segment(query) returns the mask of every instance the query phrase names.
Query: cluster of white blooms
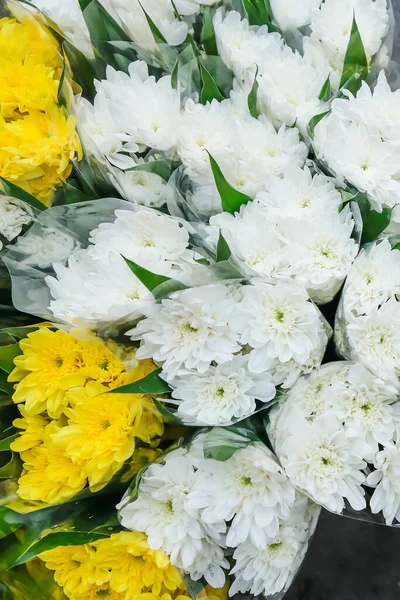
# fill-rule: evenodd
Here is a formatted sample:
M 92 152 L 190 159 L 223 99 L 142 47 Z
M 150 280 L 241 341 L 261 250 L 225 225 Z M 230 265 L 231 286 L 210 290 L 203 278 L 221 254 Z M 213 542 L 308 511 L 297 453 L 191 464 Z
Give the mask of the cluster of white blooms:
M 184 421 L 197 424 L 226 425 L 250 415 L 256 410 L 256 399 L 266 403 L 275 397 L 275 386 L 294 381 L 301 374 L 321 364 L 328 340 L 327 327 L 319 310 L 310 300 L 304 289 L 291 282 L 284 282 L 274 285 L 258 280 L 246 285 L 218 283 L 179 291 L 157 304 L 150 304 L 143 310 L 145 317 L 136 327 L 127 333 L 133 340 L 143 342 L 137 352 L 137 358 L 151 358 L 162 367 L 162 377 L 174 388 L 173 397 L 179 406 L 178 412 Z
M 247 88 L 252 85 L 255 73 L 258 67 L 258 100 L 259 110 L 264 114 L 276 125 L 297 126 L 304 135 L 307 131 L 307 124 L 314 115 L 323 112 L 325 105 L 318 97 L 329 74 L 327 69 L 317 69 L 297 52 L 288 47 L 277 33 L 269 33 L 266 26 L 258 27 L 249 27 L 247 19 L 242 19 L 239 13 L 233 11 L 225 14 L 221 8 L 214 17 L 214 24 L 219 54 L 228 68 L 232 69 L 235 75 Z
M 210 218 L 210 237 L 215 243 L 220 229 L 235 256 L 246 264 L 252 277 L 259 276 L 272 283 L 286 279 L 293 279 L 306 288 L 312 300 L 320 304 L 331 301 L 339 290 L 358 251 L 358 245 L 352 237 L 354 222 L 349 208 L 339 211 L 342 203 L 341 195 L 327 177 L 320 175 L 313 176 L 308 168 L 291 167 L 285 171 L 282 177 L 270 176 L 266 178 L 263 191 L 259 193 L 254 201 L 242 207 L 239 214 L 221 213 Z
M 334 512 L 342 513 L 346 499 L 353 509 L 359 511 L 366 507 L 364 486 L 379 486 L 370 501 L 373 513 L 384 509 L 385 518 L 390 513 L 392 520 L 400 505 L 399 487 L 389 463 L 399 461 L 395 441 L 397 437 L 396 430 L 400 423 L 400 405 L 397 401 L 397 390 L 359 364 L 350 362 L 328 363 L 307 377 L 301 377 L 288 393 L 286 398 L 271 411 L 269 431 L 275 450 L 288 477 L 295 487 L 307 494 L 316 502 Z M 383 507 L 382 492 L 384 488 L 391 493 Z M 368 464 L 374 465 L 377 471 L 369 475 Z
M 13 241 L 22 231 L 23 227 L 32 222 L 32 215 L 23 206 L 22 202 L 10 197 L 2 196 L 4 197 L 0 197 L 0 235 L 8 241 Z M 3 244 L 0 238 L 0 251 L 4 245 Z
M 317 156 L 339 178 L 346 181 L 367 195 L 374 208 L 379 212 L 384 207 L 393 207 L 400 203 L 400 153 L 399 149 L 400 133 L 400 110 L 399 105 L 400 91 L 392 92 L 386 80 L 385 73 L 381 72 L 374 92 L 365 82 L 355 97 L 349 92 L 345 92 L 348 98 L 333 100 L 330 114 L 321 120 L 315 128 L 314 143 Z
M 147 15 L 159 30 L 168 45 L 176 47 L 185 41 L 194 16 L 199 13 L 201 6 L 211 6 L 220 0 L 104 0 L 100 0 L 101 4 L 125 31 L 136 44 L 145 50 L 154 51 L 158 47 L 146 16 Z
M 168 454 L 163 464 L 151 465 L 141 480 L 137 500 L 121 502 L 121 522 L 124 527 L 147 534 L 150 547 L 154 549 L 162 548 L 170 557 L 171 562 L 197 580 L 204 576 L 207 582 L 215 587 L 223 587 L 225 580 L 225 572 L 230 566 L 225 554 L 233 556 L 234 565 L 231 573 L 236 577 L 229 594 L 250 591 L 256 595 L 260 593 L 268 595 L 280 592 L 289 585 L 306 549 L 312 526 L 311 522 L 318 509 L 296 492 L 270 450 L 259 441 L 236 451 L 231 458 L 223 462 L 204 457 L 204 435 L 200 435 L 194 442 L 191 450 L 180 449 Z
M 383 44 L 389 29 L 389 13 L 387 0 L 327 0 L 319 3 L 321 7 L 312 9 L 310 21 L 311 35 L 303 39 L 304 56 L 307 62 L 312 64 L 319 72 L 328 71 L 332 89 L 338 91 L 343 69 L 344 61 L 352 30 L 353 18 L 355 18 L 369 64 L 373 58 L 384 50 Z M 387 65 L 381 64 L 382 68 Z
M 160 214 L 155 211 L 142 209 L 137 211 L 129 210 L 115 210 L 115 222 L 101 224 L 96 230 L 92 231 L 88 248 L 75 250 L 70 256 L 67 264 L 57 263 L 53 265 L 56 276 L 46 278 L 53 299 L 48 307 L 57 318 L 70 322 L 76 319 L 83 319 L 100 323 L 135 318 L 142 316 L 146 307 L 155 302 L 154 296 L 133 273 L 125 262 L 124 257 L 154 273 L 190 283 L 193 269 L 199 266 L 194 263 L 194 254 L 189 248 L 189 235 L 186 229 L 170 216 Z
M 384 239 L 364 247 L 350 270 L 341 299 L 335 326 L 335 341 L 339 353 L 346 358 L 360 362 L 383 379 L 400 390 L 400 333 L 398 325 L 400 314 L 400 304 L 397 299 L 400 292 L 400 251 L 392 248 L 388 239 Z
M 90 58 L 94 58 L 94 53 L 90 38 L 89 32 L 81 10 L 79 0 L 30 0 L 30 2 L 55 24 L 61 30 L 63 34 L 77 49 Z
M 252 117 L 247 106 L 239 108 L 233 91 L 233 97 L 220 103 L 215 100 L 204 105 L 188 99 L 181 111 L 180 92 L 172 87 L 170 75 L 157 80 L 149 74 L 147 64 L 138 60 L 130 65 L 128 74 L 107 68 L 107 79 L 96 83 L 97 92 L 93 105 L 82 97 L 77 104 L 78 129 L 87 154 L 105 167 L 112 182 L 125 199 L 146 206 L 159 207 L 166 203 L 170 192 L 166 181 L 148 166 L 157 159 L 182 161 L 185 173 L 190 179 L 192 188 L 187 198 L 200 213 L 207 215 L 220 211 L 221 203 L 210 164 L 209 153 L 216 160 L 228 182 L 237 189 L 253 198 L 262 190 L 266 174 L 280 174 L 290 165 L 302 166 L 307 156 L 307 146 L 299 140 L 298 129 L 287 129 L 283 126 L 277 131 L 269 120 L 263 116 L 258 119 Z

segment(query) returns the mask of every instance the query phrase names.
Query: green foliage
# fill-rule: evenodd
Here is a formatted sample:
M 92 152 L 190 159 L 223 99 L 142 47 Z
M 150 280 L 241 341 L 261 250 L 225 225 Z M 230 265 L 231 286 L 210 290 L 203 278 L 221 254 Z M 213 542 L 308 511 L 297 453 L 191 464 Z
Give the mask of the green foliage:
M 216 257 L 216 262 L 222 262 L 227 260 L 231 257 L 232 253 L 228 244 L 223 236 L 221 232 L 220 232 L 217 246 Z
M 349 41 L 345 56 L 343 69 L 340 82 L 340 88 L 344 87 L 348 89 L 354 94 L 357 92 L 361 85 L 362 80 L 366 80 L 368 75 L 368 61 L 363 43 L 354 14 L 353 17 L 352 27 Z
M 200 67 L 202 82 L 202 87 L 200 95 L 200 102 L 203 104 L 210 102 L 214 99 L 220 101 L 224 100 L 224 97 L 219 89 L 217 84 L 211 74 L 204 65 L 200 61 Z
M 170 393 L 170 388 L 166 382 L 160 378 L 161 369 L 156 369 L 141 379 L 118 388 L 113 389 L 108 393 L 137 394 L 149 394 L 155 396 Z
M 25 202 L 34 208 L 42 211 L 46 209 L 45 205 L 30 194 L 15 184 L 0 177 L 0 184 L 3 189 L 6 196 L 10 196 Z
M 241 206 L 250 202 L 252 202 L 252 198 L 233 188 L 226 180 L 218 164 L 209 152 L 208 153 L 213 174 L 216 185 L 221 198 L 223 211 L 233 214 L 240 211 Z
M 260 113 L 257 106 L 259 85 L 257 80 L 258 72 L 258 65 L 257 67 L 252 88 L 248 96 L 248 105 L 249 111 L 252 117 L 257 119 L 259 117 Z

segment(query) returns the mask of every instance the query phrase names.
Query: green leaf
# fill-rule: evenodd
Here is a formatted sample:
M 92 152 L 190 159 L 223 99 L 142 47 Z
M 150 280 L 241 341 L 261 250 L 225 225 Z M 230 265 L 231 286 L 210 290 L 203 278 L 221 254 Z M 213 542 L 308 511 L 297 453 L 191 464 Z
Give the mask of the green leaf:
M 368 61 L 363 43 L 354 14 L 353 15 L 353 19 L 351 32 L 349 41 L 345 56 L 343 69 L 340 82 L 340 88 L 345 87 L 350 90 L 354 95 L 357 92 L 361 85 L 362 80 L 366 80 L 368 75 Z
M 8 508 L 4 506 L 0 506 L 0 538 L 3 538 L 11 534 L 18 529 L 23 525 L 23 520 L 22 516 Z
M 0 452 L 9 451 L 10 449 L 10 445 L 19 437 L 19 433 L 14 433 L 14 434 L 1 440 L 0 441 Z
M 68 204 L 72 204 L 80 202 L 86 202 L 94 199 L 92 196 L 85 193 L 80 190 L 72 185 L 66 181 L 62 189 L 64 193 L 65 201 Z
M 273 18 L 272 12 L 269 0 L 242 0 L 244 8 L 248 16 L 250 26 L 251 25 L 257 25 L 259 26 L 266 25 L 270 26 Z M 268 27 L 272 30 L 276 29 Z
M 368 199 L 365 195 L 360 193 L 355 197 L 355 201 L 357 201 L 359 206 L 363 221 L 362 243 L 374 242 L 388 226 L 391 218 L 392 209 L 388 208 L 384 208 L 381 213 L 378 212 L 373 209 Z
M 252 202 L 252 198 L 242 193 L 231 186 L 226 180 L 218 164 L 208 151 L 210 162 L 216 186 L 221 197 L 222 207 L 223 211 L 233 214 L 240 211 L 241 206 L 250 202 Z
M 141 394 L 160 395 L 170 393 L 170 388 L 166 382 L 160 378 L 161 369 L 156 369 L 141 379 L 123 386 L 111 390 L 107 393 L 137 394 Z
M 232 253 L 228 244 L 223 236 L 221 232 L 220 232 L 217 246 L 216 257 L 216 262 L 220 262 L 228 260 L 231 257 Z
M 204 589 L 207 584 L 203 579 L 196 581 L 192 580 L 188 574 L 183 576 L 184 583 L 188 592 L 190 596 L 191 600 L 197 600 L 198 596 Z
M 31 206 L 41 211 L 45 210 L 47 207 L 33 196 L 24 190 L 13 183 L 8 181 L 0 176 L 0 181 L 4 190 L 5 195 L 18 199 L 25 202 Z
M 10 452 L 10 457 L 8 461 L 0 469 L 0 479 L 11 479 L 16 478 L 20 476 L 22 472 L 22 462 L 20 457 L 18 453 Z
M 9 374 L 13 371 L 14 367 L 14 359 L 18 356 L 22 354 L 22 352 L 18 344 L 14 344 L 6 346 L 0 346 L 0 369 L 4 371 Z
M 38 330 L 38 326 L 34 326 L 11 327 L 4 328 L 0 330 L 0 335 L 4 335 L 9 336 L 9 342 L 5 345 L 9 345 L 11 340 L 12 341 L 16 342 L 27 337 L 31 333 Z
M 210 102 L 214 99 L 220 101 L 224 100 L 224 97 L 219 89 L 217 84 L 212 76 L 205 66 L 200 62 L 200 67 L 202 82 L 202 87 L 200 95 L 200 102 L 203 104 Z
M 151 291 L 156 298 L 160 298 L 163 294 L 160 295 L 155 293 L 156 288 L 165 284 L 169 284 L 168 289 L 168 293 L 175 291 L 186 289 L 186 286 L 180 282 L 164 276 L 157 274 L 151 272 L 123 256 L 126 263 L 132 272 L 150 292 Z
M 201 33 L 201 37 L 200 41 L 207 55 L 212 56 L 218 56 L 218 51 L 216 41 L 215 32 L 213 24 L 213 18 L 215 14 L 216 10 L 210 7 L 203 7 L 202 15 L 203 17 L 203 24 Z
M 95 79 L 101 80 L 104 76 L 106 66 L 100 59 L 89 61 L 85 55 L 67 40 L 62 41 L 62 49 L 69 62 L 72 71 L 74 76 L 74 80 L 82 89 L 82 95 L 86 98 L 92 101 L 96 94 L 96 90 L 94 84 Z
M 79 2 L 80 7 L 83 12 L 91 2 L 93 0 L 78 0 Z
M 167 161 L 163 160 L 154 160 L 149 162 L 137 165 L 126 170 L 126 172 L 133 171 L 143 171 L 155 174 L 162 178 L 164 181 L 168 182 L 170 178 L 171 174 L 171 168 Z
M 400 250 L 400 242 L 396 243 L 393 247 L 392 250 Z
M 247 447 L 254 442 L 259 441 L 259 437 L 254 432 L 243 427 L 233 426 L 229 427 L 214 427 L 210 432 L 206 434 L 204 442 L 204 454 L 206 458 L 212 458 L 219 461 L 225 461 L 230 459 L 238 449 Z
M 259 85 L 257 80 L 258 72 L 258 65 L 257 67 L 254 80 L 252 88 L 248 96 L 248 105 L 249 111 L 252 117 L 256 119 L 259 117 L 260 113 L 257 105 L 258 93 Z
M 0 391 L 4 392 L 6 394 L 11 396 L 14 392 L 14 388 L 12 383 L 8 382 L 7 379 L 8 377 L 6 373 L 2 371 L 0 371 Z
M 139 3 L 145 15 L 147 22 L 155 40 L 157 44 L 164 44 L 168 45 L 168 43 L 160 31 L 143 7 L 139 0 Z
M 163 418 L 164 423 L 171 424 L 182 424 L 182 420 L 178 418 L 176 414 L 172 412 L 161 402 L 154 397 L 153 396 L 153 401 L 157 409 Z
M 326 102 L 331 98 L 331 91 L 330 78 L 330 74 L 321 89 L 319 96 L 319 100 Z
M 65 96 L 64 86 L 66 70 L 66 63 L 64 60 L 63 68 L 59 84 L 57 95 L 57 101 L 59 105 L 68 108 L 68 103 L 66 95 Z
M 113 18 L 105 9 L 101 3 L 97 0 L 92 0 L 87 5 L 83 12 L 83 15 L 91 37 L 92 42 L 96 47 L 96 42 L 101 41 L 123 41 L 127 42 L 131 41 L 129 37 Z
M 178 89 L 179 77 L 179 57 L 178 57 L 173 68 L 171 75 L 171 87 L 174 89 Z
M 308 132 L 310 137 L 313 138 L 315 128 L 318 124 L 326 115 L 330 113 L 330 111 L 326 111 L 326 112 L 316 115 L 309 121 L 308 126 Z
M 0 541 L 0 572 L 22 564 L 36 557 L 39 553 L 56 547 L 60 545 L 79 545 L 92 542 L 109 536 L 111 529 L 103 532 L 102 528 L 109 519 L 110 515 L 115 515 L 115 507 L 116 498 L 104 499 L 100 503 L 96 497 L 92 497 L 87 500 L 81 501 L 76 501 L 61 505 L 36 511 L 28 514 L 19 514 L 12 511 L 7 514 L 7 524 L 19 524 L 18 536 L 10 535 Z

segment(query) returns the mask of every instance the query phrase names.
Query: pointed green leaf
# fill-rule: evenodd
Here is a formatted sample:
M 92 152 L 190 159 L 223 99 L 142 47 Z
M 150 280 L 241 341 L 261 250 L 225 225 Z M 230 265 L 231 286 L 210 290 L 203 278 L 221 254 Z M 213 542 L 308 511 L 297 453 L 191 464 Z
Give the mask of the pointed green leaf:
M 21 527 L 23 523 L 23 517 L 19 515 L 10 509 L 4 506 L 0 506 L 0 539 L 5 537 L 9 535 Z
M 41 211 L 45 210 L 47 207 L 33 196 L 18 186 L 13 183 L 8 181 L 1 177 L 0 176 L 0 181 L 1 185 L 4 189 L 5 195 L 18 199 L 25 202 L 31 206 Z
M 223 236 L 221 232 L 220 232 L 217 246 L 216 257 L 216 262 L 220 262 L 228 260 L 232 254 L 228 244 Z
M 218 164 L 208 151 L 211 167 L 216 185 L 221 198 L 222 206 L 223 211 L 233 214 L 240 211 L 240 207 L 244 204 L 252 202 L 252 198 L 240 192 L 232 187 L 226 180 Z
M 258 93 L 259 85 L 257 80 L 258 72 L 258 65 L 257 67 L 254 80 L 252 88 L 248 96 L 248 105 L 249 111 L 252 117 L 256 119 L 259 117 L 260 113 L 257 106 L 258 102 Z
M 163 295 L 167 295 L 176 291 L 186 289 L 187 286 L 176 280 L 157 274 L 151 272 L 123 256 L 126 263 L 132 272 L 141 282 L 157 299 Z M 157 288 L 160 288 L 163 293 L 159 294 Z M 160 287 L 164 285 L 164 289 Z
M 171 87 L 174 89 L 178 89 L 179 77 L 179 56 L 176 61 L 173 69 L 171 75 Z
M 0 452 L 9 451 L 10 449 L 10 445 L 19 437 L 19 433 L 14 433 L 14 434 L 1 440 L 0 441 Z
M 8 461 L 0 469 L 0 479 L 11 479 L 16 478 L 20 476 L 22 472 L 22 462 L 20 457 L 18 453 L 10 452 L 10 457 Z
M 156 43 L 169 45 L 168 44 L 168 43 L 160 31 L 151 18 L 145 10 L 139 0 L 139 3 L 145 15 L 148 24 L 151 31 L 156 42 Z
M 214 99 L 220 101 L 224 100 L 224 97 L 219 89 L 217 84 L 212 76 L 205 66 L 200 62 L 200 67 L 202 82 L 202 88 L 200 96 L 200 102 L 203 104 L 210 102 Z
M 8 382 L 7 380 L 8 376 L 5 372 L 1 370 L 0 373 L 0 391 L 4 392 L 6 394 L 11 396 L 14 392 L 14 389 L 13 384 Z
M 80 202 L 86 202 L 94 199 L 93 197 L 83 192 L 66 181 L 62 189 L 64 193 L 65 201 L 68 204 L 72 204 Z
M 112 390 L 108 393 L 137 394 L 141 394 L 160 395 L 170 393 L 170 388 L 164 380 L 160 378 L 161 369 L 156 369 L 140 380 L 136 381 Z
M 91 2 L 93 0 L 78 0 L 79 2 L 80 7 L 83 12 Z
M 400 242 L 396 243 L 393 247 L 392 250 L 400 250 Z
M 319 100 L 326 102 L 331 98 L 331 91 L 330 78 L 330 74 L 321 89 L 319 96 Z
M 165 405 L 154 397 L 153 396 L 153 401 L 157 409 L 163 418 L 163 422 L 169 424 L 181 425 L 182 423 L 181 419 L 174 413 L 169 410 Z
M 360 193 L 355 197 L 355 201 L 357 201 L 359 206 L 363 221 L 362 243 L 374 242 L 388 226 L 390 222 L 392 209 L 384 208 L 381 213 L 378 212 L 373 209 L 368 199 L 365 195 Z
M 66 63 L 64 60 L 64 63 L 58 89 L 57 98 L 58 104 L 63 107 L 68 108 L 68 105 L 67 98 L 65 94 L 64 86 L 66 70 Z
M 269 0 L 243 0 L 243 6 L 248 16 L 249 21 L 250 25 L 256 25 L 260 26 L 264 25 L 268 25 L 270 30 L 274 30 L 276 29 L 271 27 L 270 28 L 273 16 Z
M 89 31 L 92 42 L 96 47 L 96 42 L 102 41 L 109 42 L 107 41 L 117 42 L 122 41 L 127 42 L 131 41 L 129 37 L 113 18 L 106 10 L 102 4 L 97 0 L 91 0 L 84 9 L 83 14 L 85 21 Z
M 315 128 L 318 124 L 330 111 L 326 111 L 326 112 L 316 115 L 309 121 L 308 126 L 308 132 L 310 137 L 313 138 Z
M 0 369 L 4 371 L 9 375 L 14 368 L 14 359 L 18 356 L 22 354 L 22 352 L 18 344 L 14 344 L 6 346 L 0 346 Z
M 362 80 L 366 80 L 368 75 L 368 61 L 363 43 L 354 14 L 353 15 L 353 19 L 351 32 L 349 41 L 345 56 L 343 69 L 340 82 L 340 89 L 344 86 L 354 94 L 357 92 L 361 85 Z
M 202 13 L 203 19 L 202 23 L 203 23 L 201 34 L 201 43 L 205 51 L 208 56 L 218 56 L 218 51 L 216 41 L 215 33 L 213 23 L 213 18 L 215 14 L 216 10 L 210 7 L 203 7 L 203 11 Z

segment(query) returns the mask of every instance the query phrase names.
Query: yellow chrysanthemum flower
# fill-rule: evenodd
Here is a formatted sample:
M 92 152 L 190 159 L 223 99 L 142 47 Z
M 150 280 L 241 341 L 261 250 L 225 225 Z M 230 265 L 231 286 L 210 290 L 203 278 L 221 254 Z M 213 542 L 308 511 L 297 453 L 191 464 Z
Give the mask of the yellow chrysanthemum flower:
M 58 105 L 58 93 L 63 65 L 58 45 L 54 37 L 42 25 L 31 18 L 26 18 L 21 24 L 14 19 L 4 18 L 0 20 L 0 176 L 16 184 L 39 199 L 46 205 L 50 205 L 57 187 L 66 181 L 72 170 L 71 161 L 82 159 L 82 148 L 76 132 L 75 118 L 68 115 L 64 107 Z
M 52 422 L 46 428 L 44 442 L 21 454 L 23 462 L 23 472 L 18 481 L 18 494 L 21 499 L 33 502 L 40 502 L 49 505 L 68 501 L 85 488 L 87 481 L 86 464 L 82 461 L 72 461 L 63 451 L 53 444 L 52 439 L 61 429 L 56 422 Z
M 24 412 L 33 415 L 38 415 L 46 410 L 51 418 L 59 418 L 65 405 L 65 392 L 71 388 L 84 385 L 86 377 L 80 370 L 81 365 L 80 352 L 80 342 L 71 336 L 62 331 L 52 331 L 46 328 L 42 328 L 28 335 L 26 339 L 21 340 L 20 345 L 23 354 L 15 358 L 14 363 L 16 367 L 9 376 L 9 382 L 17 382 L 13 399 L 16 404 L 24 403 Z
M 26 413 L 21 409 L 22 418 L 14 419 L 13 426 L 21 430 L 18 438 L 12 443 L 10 447 L 13 452 L 23 453 L 34 448 L 44 442 L 46 435 L 46 428 L 49 423 L 49 420 L 42 416 L 38 415 L 30 415 Z
M 150 397 L 142 395 L 104 393 L 108 389 L 96 382 L 88 382 L 85 387 L 70 392 L 68 400 L 72 407 L 64 410 L 68 420 L 68 425 L 61 428 L 53 438 L 53 443 L 59 448 L 73 461 L 84 461 L 87 466 L 89 484 L 92 489 L 100 489 L 118 472 L 135 451 L 135 437 L 147 440 L 152 436 L 161 435 L 163 430 L 162 419 L 158 411 L 153 410 L 153 403 Z
M 188 595 L 179 571 L 171 565 L 167 556 L 163 551 L 149 549 L 146 536 L 142 533 L 130 532 L 121 532 L 98 542 L 77 547 L 60 547 L 41 554 L 40 558 L 46 563 L 46 567 L 54 572 L 55 581 L 61 586 L 68 597 L 74 600 L 89 600 L 103 597 L 121 600 L 146 600 L 147 596 L 155 599 L 176 600 L 181 596 L 187 600 Z

